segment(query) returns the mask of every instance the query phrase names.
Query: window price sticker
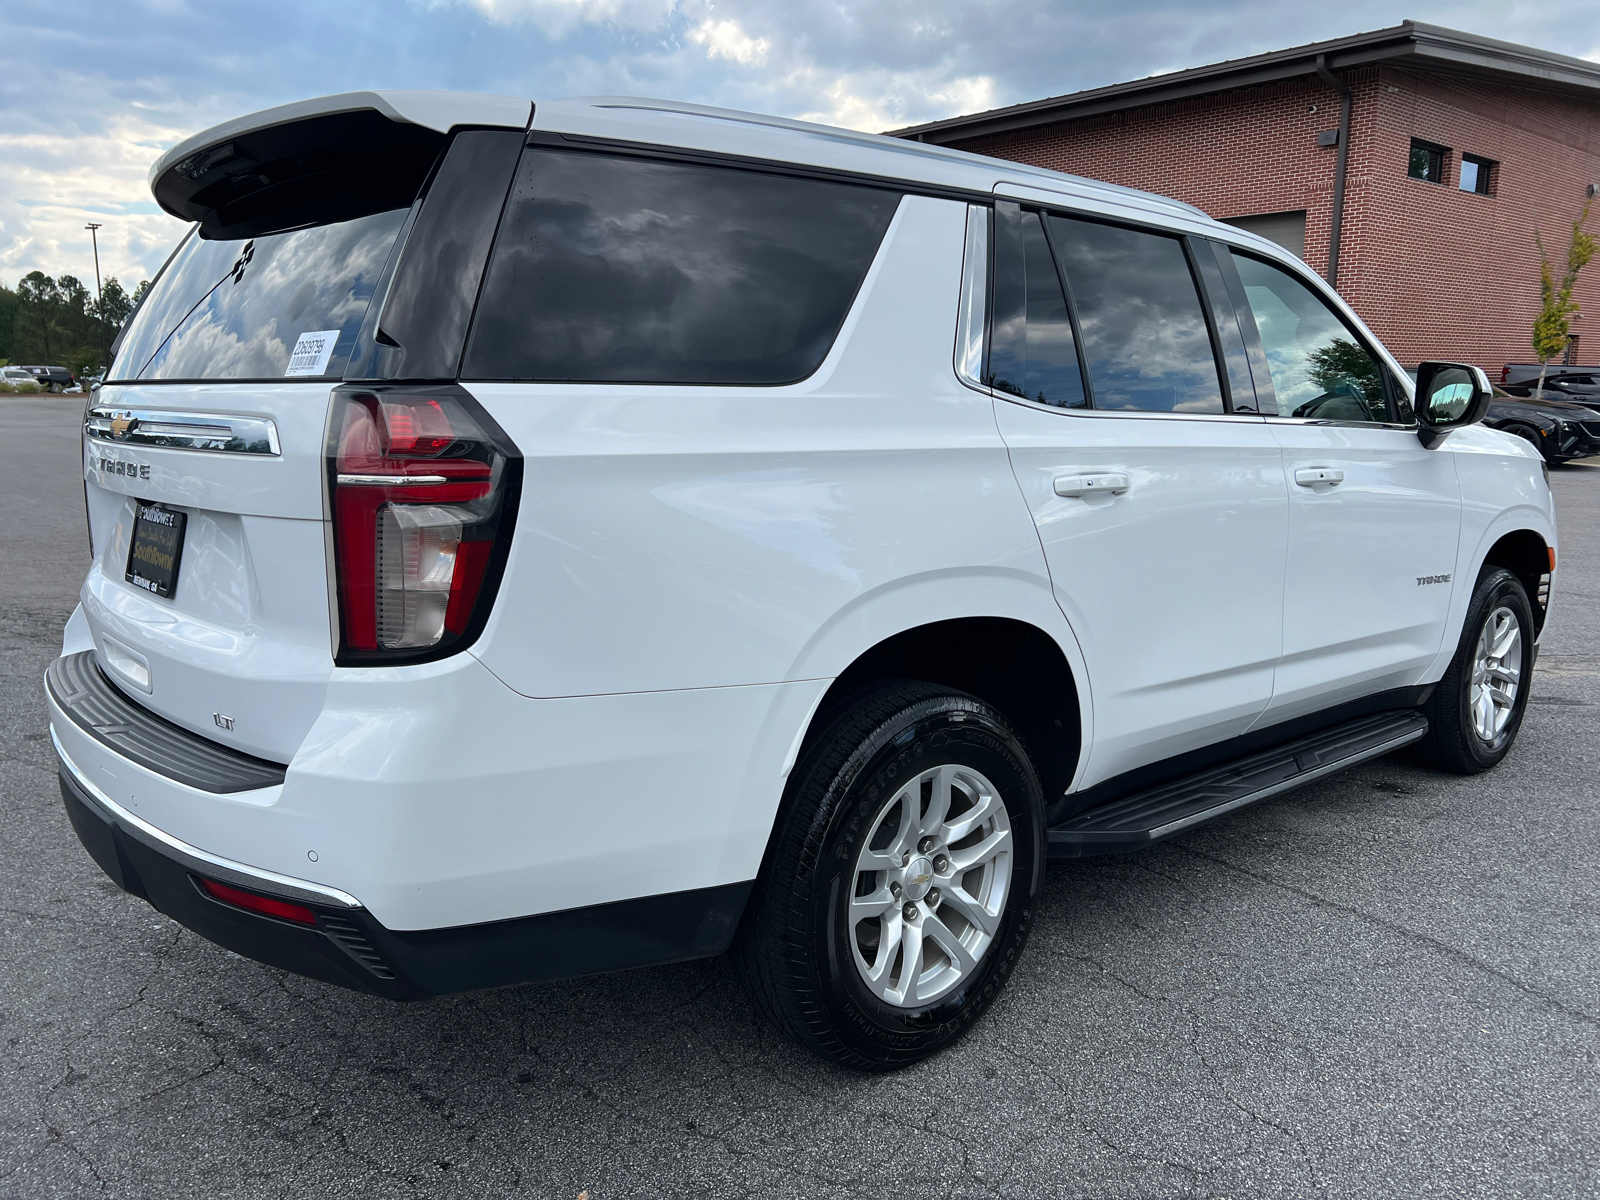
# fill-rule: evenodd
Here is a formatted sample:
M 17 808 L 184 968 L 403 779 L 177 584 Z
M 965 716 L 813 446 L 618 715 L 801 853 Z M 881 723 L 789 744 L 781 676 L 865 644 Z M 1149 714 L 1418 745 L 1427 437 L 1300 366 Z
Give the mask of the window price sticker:
M 285 371 L 284 376 L 320 376 L 325 373 L 339 336 L 339 330 L 300 333 Z

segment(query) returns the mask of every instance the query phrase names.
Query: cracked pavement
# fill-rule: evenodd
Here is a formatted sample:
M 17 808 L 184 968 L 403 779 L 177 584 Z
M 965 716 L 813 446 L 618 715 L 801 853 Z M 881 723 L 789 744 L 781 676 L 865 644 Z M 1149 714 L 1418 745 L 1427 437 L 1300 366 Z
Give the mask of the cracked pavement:
M 578 1197 L 883 1197 L 1575 1197 L 1600 1195 L 1600 830 L 1594 779 L 1600 756 L 1600 461 L 1553 470 L 1566 559 L 1518 748 L 1496 772 L 1462 779 L 1383 759 L 1184 834 L 1142 855 L 1052 865 L 1027 956 L 991 1014 L 955 1050 L 899 1075 L 861 1078 L 818 1062 L 757 1023 L 721 959 L 402 1006 L 283 974 L 214 947 L 113 886 L 79 846 L 60 804 L 40 685 L 87 562 L 75 440 L 81 398 L 8 399 L 0 410 L 5 598 L 0 618 L 0 1120 L 0 1200 L 58 1197 Z

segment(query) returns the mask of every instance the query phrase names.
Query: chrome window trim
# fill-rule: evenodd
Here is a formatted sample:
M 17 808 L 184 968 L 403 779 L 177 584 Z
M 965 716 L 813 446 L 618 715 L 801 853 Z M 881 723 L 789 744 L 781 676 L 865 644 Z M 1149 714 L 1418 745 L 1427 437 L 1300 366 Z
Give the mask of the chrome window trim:
M 147 408 L 101 403 L 89 406 L 84 415 L 84 434 L 88 438 L 109 444 L 248 455 L 281 456 L 281 446 L 274 421 L 270 418 Z
M 1414 423 L 1344 421 L 1327 419 L 1268 416 L 1264 419 L 1280 424 L 1317 425 L 1343 428 L 1366 429 L 1388 429 L 1415 433 L 1419 427 Z
M 1097 418 L 1184 420 L 1192 421 L 1263 422 L 1273 419 L 1262 415 L 1250 413 L 1199 413 L 1073 408 L 1044 404 L 1005 392 L 991 391 L 996 399 L 1032 409 L 1076 417 Z
M 154 826 L 111 800 L 67 755 L 52 721 L 50 729 L 51 739 L 62 766 L 68 771 L 79 788 L 132 836 L 157 843 L 159 848 L 178 857 L 185 867 L 218 877 L 224 882 L 235 882 L 280 896 L 349 908 L 363 908 L 356 898 L 340 890 L 240 863 L 199 849 Z
M 989 233 L 988 206 L 969 203 L 967 211 L 965 243 L 954 357 L 955 374 L 964 385 L 987 394 L 994 394 L 982 381 L 985 334 L 987 323 L 988 251 Z

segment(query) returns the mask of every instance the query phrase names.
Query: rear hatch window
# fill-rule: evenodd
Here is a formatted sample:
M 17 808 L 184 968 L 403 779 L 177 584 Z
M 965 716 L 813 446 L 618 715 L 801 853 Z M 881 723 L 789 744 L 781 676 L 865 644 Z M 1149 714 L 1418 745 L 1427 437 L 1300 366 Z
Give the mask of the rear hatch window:
M 373 294 L 408 212 L 400 208 L 321 226 L 239 240 L 211 240 L 192 232 L 159 276 L 129 328 L 109 376 L 111 380 L 239 381 L 290 378 L 337 378 L 342 375 Z

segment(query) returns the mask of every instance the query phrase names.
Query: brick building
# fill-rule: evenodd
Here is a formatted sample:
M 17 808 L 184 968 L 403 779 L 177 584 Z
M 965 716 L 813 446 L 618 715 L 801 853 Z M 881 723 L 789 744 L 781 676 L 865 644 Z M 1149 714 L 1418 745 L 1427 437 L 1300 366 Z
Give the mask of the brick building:
M 1572 222 L 1600 177 L 1600 64 L 1413 22 L 1392 28 L 918 126 L 896 134 L 1170 195 L 1288 246 L 1325 275 L 1404 364 L 1438 357 L 1475 362 L 1496 375 L 1504 362 L 1532 360 L 1531 330 L 1539 305 L 1538 231 L 1554 261 L 1564 261 Z M 1580 279 L 1572 361 L 1600 361 L 1600 267 L 1599 261 Z M 1600 199 L 1590 227 L 1600 233 Z

